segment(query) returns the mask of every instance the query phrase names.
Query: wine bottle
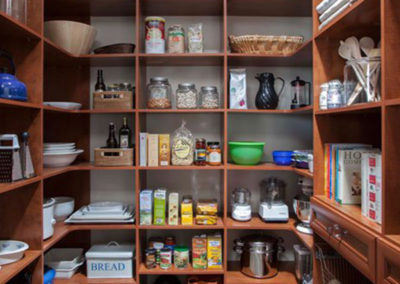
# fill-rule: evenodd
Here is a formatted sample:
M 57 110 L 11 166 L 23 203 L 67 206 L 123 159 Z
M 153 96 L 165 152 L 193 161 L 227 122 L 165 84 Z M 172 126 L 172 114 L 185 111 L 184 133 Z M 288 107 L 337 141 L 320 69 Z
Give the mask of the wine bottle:
M 95 92 L 102 92 L 106 91 L 106 88 L 103 77 L 103 70 L 99 69 L 97 72 L 97 81 L 95 85 Z
M 123 119 L 123 124 L 119 131 L 119 136 L 120 148 L 130 148 L 131 146 L 131 131 L 127 124 L 127 119 L 125 116 Z
M 110 123 L 109 126 L 109 136 L 107 140 L 107 148 L 118 148 L 118 144 L 116 139 L 115 136 L 115 128 L 114 123 Z

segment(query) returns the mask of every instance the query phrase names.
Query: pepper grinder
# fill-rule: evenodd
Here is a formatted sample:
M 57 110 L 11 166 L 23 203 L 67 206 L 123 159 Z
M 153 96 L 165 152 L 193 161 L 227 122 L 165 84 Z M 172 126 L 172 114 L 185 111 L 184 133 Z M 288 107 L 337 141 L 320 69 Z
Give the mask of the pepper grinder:
M 35 174 L 34 170 L 31 156 L 28 142 L 29 138 L 29 133 L 27 132 L 23 132 L 22 135 L 22 149 L 21 154 L 23 178 L 27 179 L 35 176 Z

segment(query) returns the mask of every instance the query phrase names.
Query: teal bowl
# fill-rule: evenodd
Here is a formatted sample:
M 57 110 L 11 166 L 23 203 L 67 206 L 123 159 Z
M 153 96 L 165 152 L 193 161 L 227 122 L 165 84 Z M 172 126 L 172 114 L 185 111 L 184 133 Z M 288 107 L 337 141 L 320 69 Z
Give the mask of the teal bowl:
M 256 165 L 260 163 L 263 157 L 265 142 L 259 142 L 233 141 L 228 143 L 229 145 L 229 152 L 232 159 L 235 164 L 242 165 Z

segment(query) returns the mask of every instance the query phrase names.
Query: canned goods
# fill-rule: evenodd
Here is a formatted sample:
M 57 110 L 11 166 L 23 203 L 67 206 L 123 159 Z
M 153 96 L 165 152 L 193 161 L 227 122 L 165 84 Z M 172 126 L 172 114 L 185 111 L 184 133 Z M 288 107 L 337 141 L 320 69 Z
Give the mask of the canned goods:
M 174 263 L 176 268 L 183 269 L 188 267 L 189 261 L 189 250 L 187 246 L 175 246 L 174 253 Z
M 164 248 L 160 250 L 160 268 L 163 269 L 167 269 L 171 268 L 172 264 L 172 250 L 169 248 Z
M 150 248 L 145 250 L 145 265 L 147 269 L 152 269 L 156 268 L 156 249 L 152 248 Z
M 161 17 L 145 17 L 145 46 L 146 53 L 165 53 L 165 19 Z

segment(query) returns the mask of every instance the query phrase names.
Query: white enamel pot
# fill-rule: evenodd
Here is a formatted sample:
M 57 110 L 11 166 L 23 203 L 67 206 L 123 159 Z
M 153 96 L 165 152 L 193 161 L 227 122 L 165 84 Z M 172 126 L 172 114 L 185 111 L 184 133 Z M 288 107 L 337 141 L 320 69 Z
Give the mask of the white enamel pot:
M 45 200 L 43 206 L 43 239 L 47 239 L 51 237 L 54 233 L 54 226 L 56 222 L 56 221 L 54 217 L 54 211 L 55 199 L 51 198 Z

